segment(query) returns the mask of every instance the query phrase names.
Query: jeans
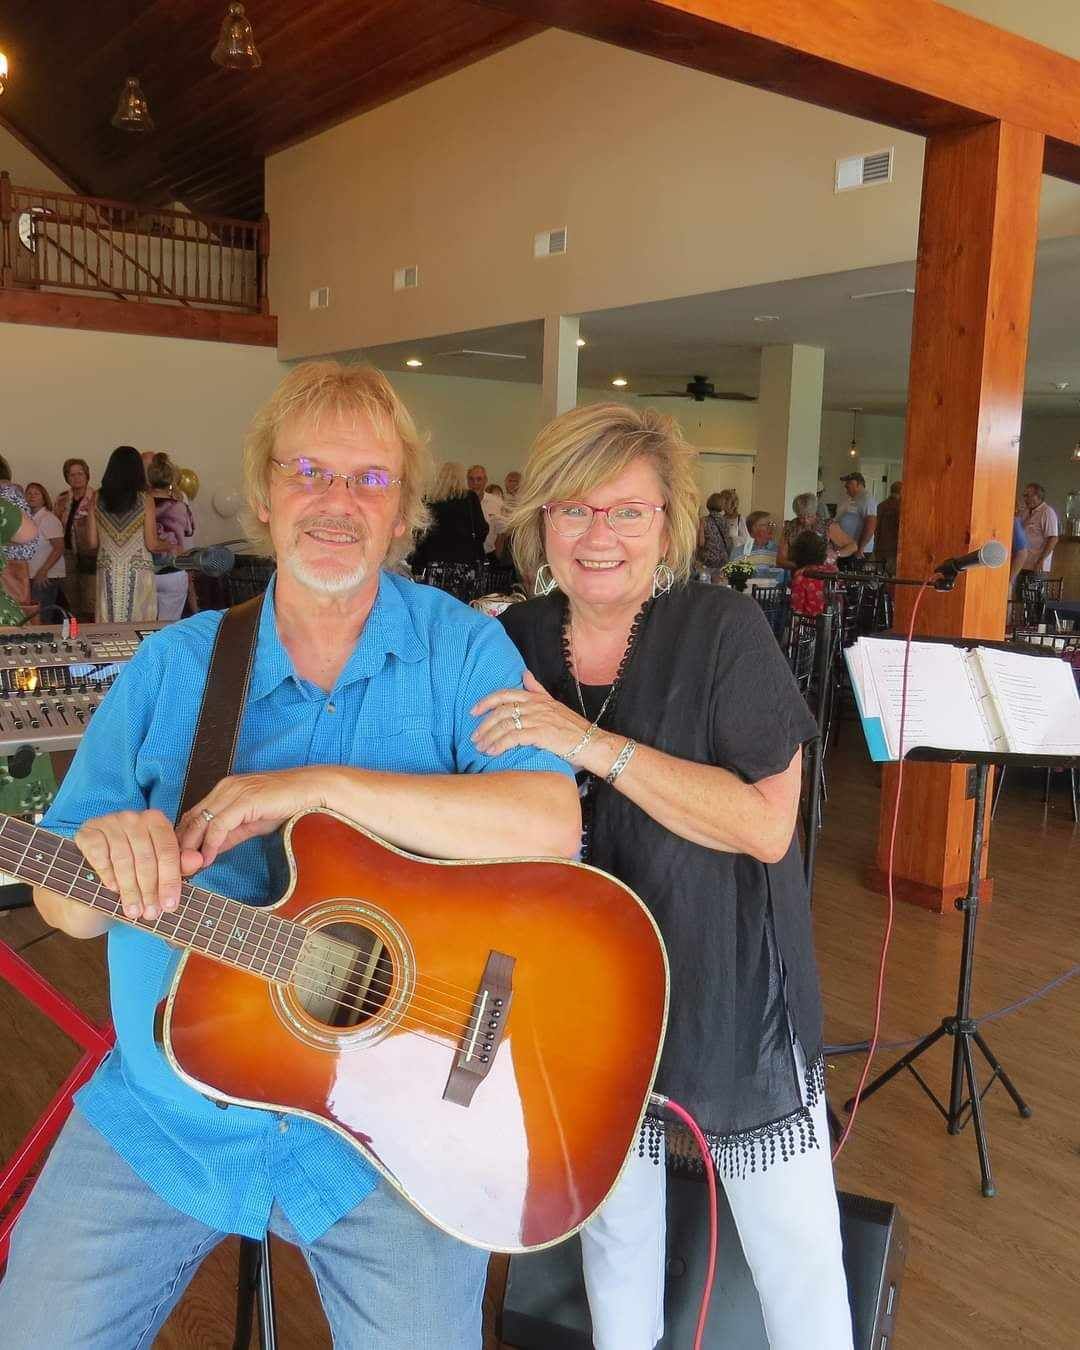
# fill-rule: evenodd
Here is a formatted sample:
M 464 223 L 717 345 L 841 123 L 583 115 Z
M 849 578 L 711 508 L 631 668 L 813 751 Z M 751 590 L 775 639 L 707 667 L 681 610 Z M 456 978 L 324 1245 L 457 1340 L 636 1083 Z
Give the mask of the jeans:
M 0 1288 L 0 1339 L 6 1350 L 148 1350 L 205 1256 L 227 1236 L 172 1208 L 145 1184 L 76 1109 L 65 1126 L 13 1232 L 6 1274 Z M 305 1245 L 276 1205 L 270 1216 L 270 1232 L 300 1248 L 314 1278 L 337 1350 L 478 1350 L 481 1344 L 481 1313 L 488 1254 L 450 1238 L 424 1219 L 384 1181 L 375 1191 L 312 1244 Z M 231 1324 L 222 1326 L 221 1344 L 231 1343 Z

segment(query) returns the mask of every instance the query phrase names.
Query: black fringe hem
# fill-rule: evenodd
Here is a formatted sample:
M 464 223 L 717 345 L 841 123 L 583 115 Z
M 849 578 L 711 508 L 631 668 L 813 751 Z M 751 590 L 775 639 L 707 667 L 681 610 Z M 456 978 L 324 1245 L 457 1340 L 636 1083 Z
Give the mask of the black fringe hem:
M 811 1111 L 825 1093 L 825 1069 L 823 1056 L 819 1056 L 805 1069 L 804 1086 L 806 1104 L 785 1116 L 756 1128 L 723 1136 L 704 1131 L 707 1145 L 719 1174 L 730 1179 L 741 1179 L 819 1147 Z M 675 1175 L 699 1178 L 704 1177 L 704 1165 L 697 1142 L 685 1125 L 678 1121 L 647 1114 L 643 1121 L 638 1141 L 638 1156 L 648 1156 L 658 1165 L 666 1154 L 668 1169 Z

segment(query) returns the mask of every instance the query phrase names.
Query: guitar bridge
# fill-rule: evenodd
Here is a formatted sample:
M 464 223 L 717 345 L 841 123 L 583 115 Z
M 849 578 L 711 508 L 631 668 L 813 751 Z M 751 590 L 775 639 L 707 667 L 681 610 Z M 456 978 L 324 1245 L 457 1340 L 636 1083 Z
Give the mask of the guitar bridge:
M 475 998 L 475 1010 L 467 1025 L 443 1094 L 443 1099 L 462 1106 L 469 1106 L 476 1089 L 490 1071 L 503 1036 L 512 996 L 512 978 L 516 958 L 492 950 L 489 955 Z

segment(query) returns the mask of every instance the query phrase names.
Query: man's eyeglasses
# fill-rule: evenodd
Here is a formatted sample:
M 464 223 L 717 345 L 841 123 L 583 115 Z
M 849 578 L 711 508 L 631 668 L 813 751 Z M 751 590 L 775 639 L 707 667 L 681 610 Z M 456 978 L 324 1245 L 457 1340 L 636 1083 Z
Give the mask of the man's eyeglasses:
M 595 508 L 585 503 L 569 500 L 546 502 L 543 509 L 553 529 L 564 537 L 580 537 L 588 531 L 596 515 L 604 516 L 610 529 L 618 535 L 625 537 L 639 537 L 648 533 L 657 514 L 663 513 L 664 507 L 640 501 L 628 501 L 616 503 L 606 508 Z
M 270 461 L 290 483 L 312 495 L 318 495 L 328 491 L 336 480 L 342 481 L 347 490 L 351 488 L 360 495 L 377 495 L 402 484 L 403 478 L 391 476 L 388 471 L 381 469 L 365 469 L 349 474 L 330 470 L 304 457 L 283 461 L 275 459 Z

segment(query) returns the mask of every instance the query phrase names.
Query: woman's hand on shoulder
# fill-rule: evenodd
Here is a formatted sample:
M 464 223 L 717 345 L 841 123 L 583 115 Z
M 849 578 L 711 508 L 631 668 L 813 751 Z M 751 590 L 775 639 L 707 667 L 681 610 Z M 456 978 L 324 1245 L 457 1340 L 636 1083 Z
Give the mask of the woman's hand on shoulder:
M 549 751 L 578 766 L 581 762 L 578 755 L 571 759 L 570 754 L 582 741 L 590 723 L 550 695 L 529 671 L 525 671 L 522 688 L 500 690 L 485 697 L 471 709 L 472 715 L 483 718 L 471 737 L 480 752 L 494 758 L 513 748 L 529 746 Z

